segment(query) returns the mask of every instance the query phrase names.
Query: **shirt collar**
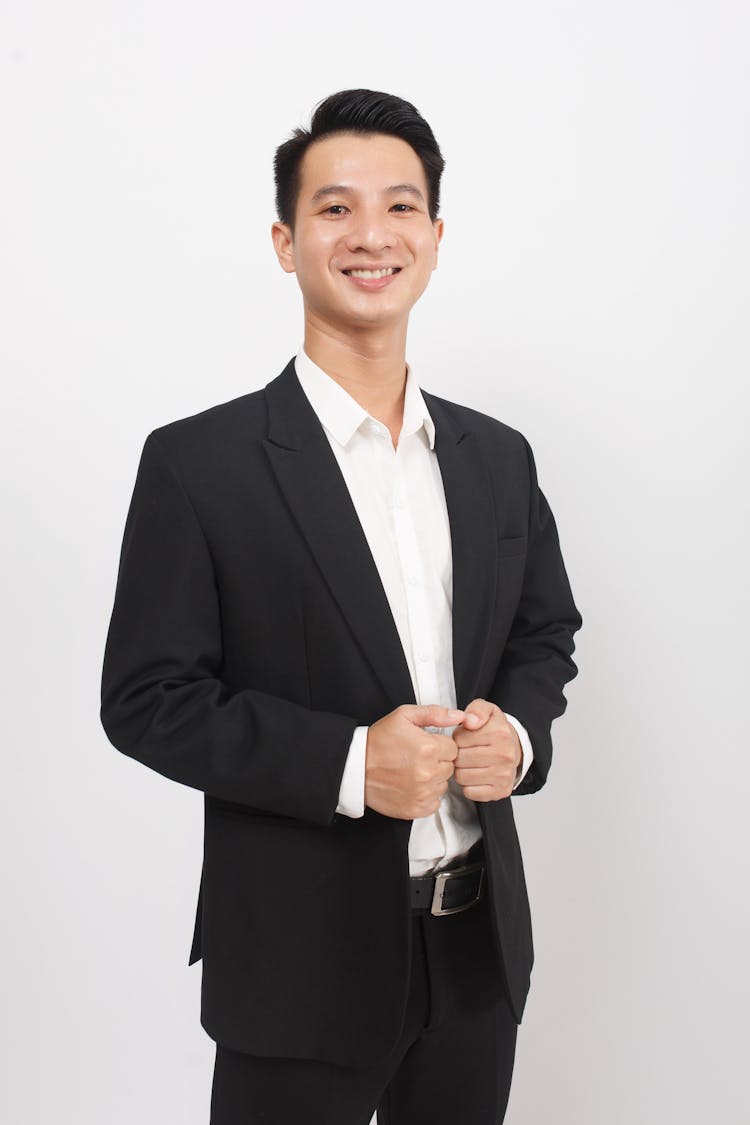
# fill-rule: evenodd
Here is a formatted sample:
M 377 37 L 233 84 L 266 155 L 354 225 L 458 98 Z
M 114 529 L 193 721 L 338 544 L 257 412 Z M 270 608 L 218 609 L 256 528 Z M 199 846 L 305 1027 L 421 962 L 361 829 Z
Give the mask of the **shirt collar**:
M 346 446 L 354 434 L 366 419 L 374 419 L 346 390 L 310 359 L 303 347 L 295 357 L 295 370 L 301 386 L 322 424 L 342 446 Z M 418 432 L 423 426 L 430 450 L 434 447 L 435 427 L 411 367 L 407 365 L 402 433 L 405 437 Z

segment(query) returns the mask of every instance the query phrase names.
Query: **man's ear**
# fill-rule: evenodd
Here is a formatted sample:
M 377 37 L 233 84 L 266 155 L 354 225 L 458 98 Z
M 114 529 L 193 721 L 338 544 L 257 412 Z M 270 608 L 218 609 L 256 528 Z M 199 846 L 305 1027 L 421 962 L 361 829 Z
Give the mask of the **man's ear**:
M 438 249 L 444 233 L 444 222 L 442 219 L 438 219 L 433 222 L 433 228 L 435 236 L 435 263 L 433 267 L 433 270 L 437 268 L 438 260 Z
M 291 229 L 288 224 L 277 221 L 272 224 L 271 233 L 275 251 L 282 269 L 289 273 L 295 272 L 293 248 L 293 237 Z

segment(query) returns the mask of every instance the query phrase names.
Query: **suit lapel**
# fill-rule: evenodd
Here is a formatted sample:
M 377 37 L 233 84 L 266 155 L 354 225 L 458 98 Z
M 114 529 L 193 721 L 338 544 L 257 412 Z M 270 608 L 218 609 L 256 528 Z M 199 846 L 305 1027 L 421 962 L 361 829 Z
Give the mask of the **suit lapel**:
M 452 404 L 421 391 L 435 426 L 435 450 L 442 477 L 451 534 L 453 579 L 452 621 L 453 625 L 452 650 L 457 706 L 463 708 L 475 698 L 491 625 L 491 614 L 494 606 L 497 576 L 497 526 L 489 476 L 478 446 L 476 434 L 462 422 L 460 414 Z
M 269 415 L 268 437 L 264 443 L 274 473 L 294 517 L 327 583 L 360 647 L 394 706 L 415 700 L 410 674 L 384 588 L 350 495 L 323 428 L 299 383 L 292 360 L 282 373 L 266 387 Z
M 355 508 L 325 432 L 298 381 L 293 359 L 279 376 L 265 387 L 269 414 L 268 436 L 263 442 L 278 484 L 329 588 L 360 647 L 394 706 L 416 702 L 412 681 L 388 600 Z M 460 425 L 444 401 L 422 392 L 436 427 L 435 450 L 442 475 L 451 532 L 453 561 L 453 659 L 458 707 L 469 703 L 478 678 L 487 639 L 496 581 L 496 527 L 489 481 L 472 433 Z

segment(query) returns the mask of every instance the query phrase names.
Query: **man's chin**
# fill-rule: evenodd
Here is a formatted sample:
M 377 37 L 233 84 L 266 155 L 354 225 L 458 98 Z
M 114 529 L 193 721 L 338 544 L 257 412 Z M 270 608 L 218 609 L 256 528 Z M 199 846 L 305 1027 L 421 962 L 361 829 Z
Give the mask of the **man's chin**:
M 408 319 L 409 310 L 384 307 L 375 307 L 373 303 L 368 305 L 359 304 L 343 308 L 320 310 L 316 313 L 317 319 L 328 324 L 338 332 L 367 329 L 373 330 L 391 328 L 395 325 Z

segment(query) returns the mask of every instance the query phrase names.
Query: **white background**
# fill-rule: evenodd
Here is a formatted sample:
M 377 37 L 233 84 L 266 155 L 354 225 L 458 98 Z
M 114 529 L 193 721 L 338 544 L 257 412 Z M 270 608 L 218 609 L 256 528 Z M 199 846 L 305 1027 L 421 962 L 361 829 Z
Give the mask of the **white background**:
M 747 468 L 749 110 L 748 9 L 740 0 L 468 4 L 340 5 L 140 0 L 61 3 L 5 0 L 0 18 L 3 608 L 3 729 L 2 1118 L 16 1125 L 207 1125 L 214 1046 L 199 1026 L 200 966 L 187 967 L 202 848 L 202 799 L 113 751 L 98 724 L 99 675 L 124 520 L 143 439 L 153 427 L 266 385 L 301 342 L 301 306 L 295 280 L 278 269 L 270 241 L 273 150 L 328 92 L 359 85 L 412 99 L 432 124 L 446 157 L 441 264 L 413 317 L 408 355 L 425 389 L 496 415 L 525 433 L 533 446 L 583 620 L 568 714 L 554 726 L 556 757 L 546 790 L 515 801 L 533 908 L 537 961 L 521 1031 L 508 1125 L 743 1125 L 747 1120 L 748 971 Z

